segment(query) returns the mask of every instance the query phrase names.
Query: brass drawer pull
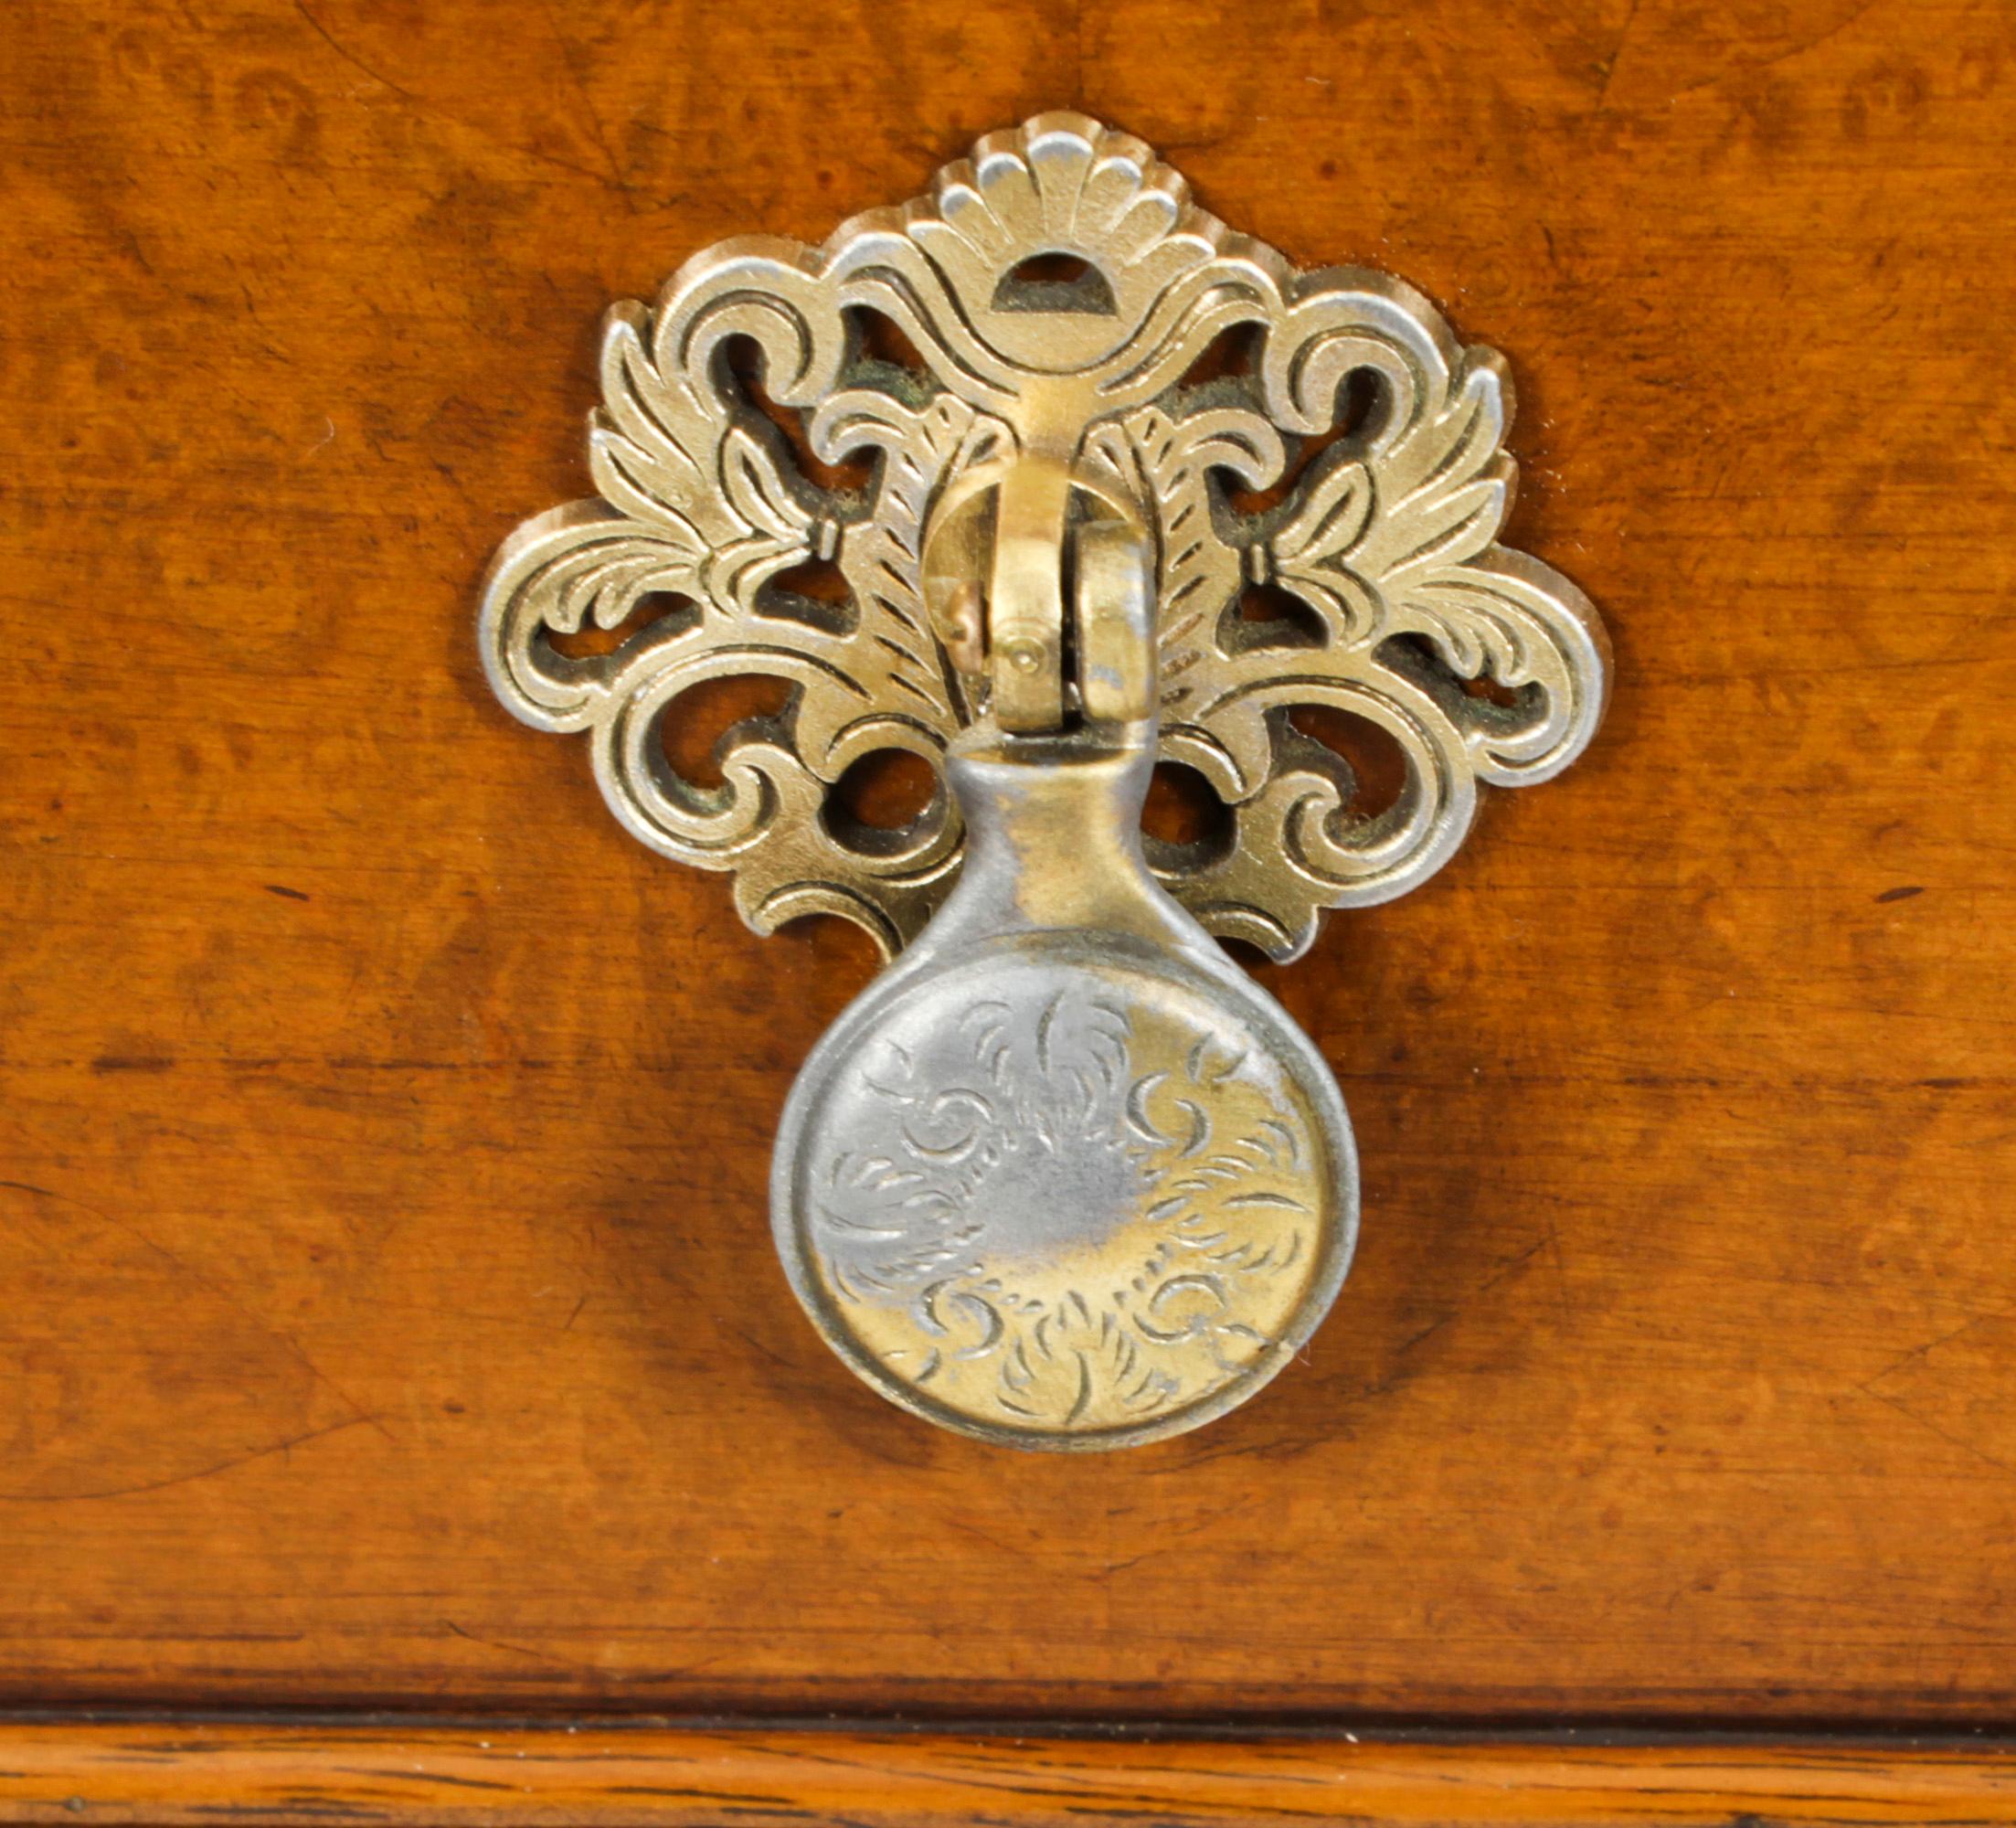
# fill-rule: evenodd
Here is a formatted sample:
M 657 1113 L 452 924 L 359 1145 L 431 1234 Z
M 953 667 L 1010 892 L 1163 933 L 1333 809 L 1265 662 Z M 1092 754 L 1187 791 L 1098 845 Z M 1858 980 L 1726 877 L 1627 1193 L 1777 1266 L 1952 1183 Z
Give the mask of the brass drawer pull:
M 623 824 L 664 856 L 734 873 L 737 907 L 759 932 L 813 910 L 858 920 L 895 960 L 822 1039 L 794 1086 L 775 1153 L 772 1223 L 791 1285 L 834 1350 L 882 1394 L 935 1422 L 1013 1446 L 1094 1450 L 1196 1427 L 1254 1394 L 1320 1323 L 1347 1270 L 1358 1226 L 1356 1160 L 1335 1081 L 1306 1036 L 1208 937 L 1235 936 L 1288 960 L 1310 945 L 1323 910 L 1391 899 L 1440 867 L 1468 832 L 1479 787 L 1544 781 L 1580 753 L 1601 718 L 1608 658 L 1596 611 L 1558 572 L 1495 541 L 1512 492 L 1510 381 L 1493 351 L 1459 345 L 1428 303 L 1389 276 L 1349 268 L 1304 274 L 1190 203 L 1183 181 L 1139 142 L 1071 113 L 983 139 L 918 202 L 855 218 L 818 250 L 767 237 L 731 240 L 687 262 L 656 305 L 610 311 L 589 454 L 600 496 L 529 520 L 503 545 L 484 590 L 481 641 L 498 696 L 535 728 L 589 733 L 599 783 Z M 700 682 L 753 673 L 789 683 L 787 707 L 724 738 L 718 789 L 685 781 L 665 762 L 658 724 Z M 861 832 L 833 812 L 832 790 L 858 759 L 896 748 L 939 771 L 932 804 L 898 833 Z M 1141 808 L 1157 757 L 1197 771 L 1229 813 L 1223 841 L 1142 849 Z M 1397 746 L 1406 785 L 1376 817 L 1353 814 L 1353 771 L 1294 721 L 1310 707 L 1368 719 Z M 563 651 L 584 628 L 620 632 L 670 598 L 670 609 L 602 654 Z M 873 457 L 863 486 L 811 473 Z M 734 348 L 755 351 L 761 385 L 737 377 Z

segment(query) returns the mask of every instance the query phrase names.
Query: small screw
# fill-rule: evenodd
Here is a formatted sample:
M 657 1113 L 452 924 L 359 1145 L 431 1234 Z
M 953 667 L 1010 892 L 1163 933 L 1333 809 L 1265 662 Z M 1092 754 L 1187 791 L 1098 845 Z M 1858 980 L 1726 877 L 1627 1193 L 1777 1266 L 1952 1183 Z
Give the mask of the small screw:
M 1003 644 L 1003 652 L 1011 665 L 1017 672 L 1024 675 L 1033 674 L 1038 669 L 1042 660 L 1042 650 L 1039 643 L 1026 638 L 1018 638 Z

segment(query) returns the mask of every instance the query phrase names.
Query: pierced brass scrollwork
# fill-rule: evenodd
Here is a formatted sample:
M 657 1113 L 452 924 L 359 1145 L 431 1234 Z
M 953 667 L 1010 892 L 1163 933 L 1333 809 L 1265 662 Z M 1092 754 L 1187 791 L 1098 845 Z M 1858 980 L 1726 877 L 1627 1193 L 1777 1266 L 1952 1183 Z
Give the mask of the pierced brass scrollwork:
M 1439 868 L 1468 832 L 1480 787 L 1544 781 L 1582 751 L 1602 715 L 1608 656 L 1594 609 L 1560 573 L 1497 542 L 1512 494 L 1510 380 L 1495 352 L 1459 345 L 1428 303 L 1389 276 L 1345 267 L 1304 273 L 1190 202 L 1185 183 L 1140 142 L 1069 113 L 984 138 L 919 200 L 854 218 L 821 247 L 750 236 L 689 260 L 651 309 L 626 303 L 610 312 L 589 449 L 598 497 L 536 516 L 504 543 L 484 589 L 481 641 L 498 696 L 529 725 L 590 735 L 597 781 L 623 825 L 664 856 L 734 874 L 737 907 L 759 932 L 810 911 L 845 915 L 901 959 L 840 1021 L 802 1074 L 779 1144 L 775 1224 L 798 1293 L 844 1358 L 893 1399 L 962 1430 L 1027 1446 L 1113 1446 L 1192 1426 L 1249 1395 L 1315 1325 L 1344 1275 L 1357 1215 L 1348 1127 L 1326 1068 L 1283 1014 L 1202 934 L 1243 938 L 1286 960 L 1310 945 L 1324 910 L 1391 899 Z M 786 683 L 784 707 L 723 737 L 718 787 L 684 780 L 666 760 L 660 725 L 703 682 L 757 674 Z M 860 758 L 893 749 L 925 759 L 939 785 L 907 828 L 866 834 L 834 813 L 835 785 Z M 1140 801 L 1156 757 L 1197 770 L 1229 811 L 1227 841 L 1141 850 Z M 1306 707 L 1353 713 L 1387 733 L 1406 766 L 1397 799 L 1362 815 L 1350 764 L 1295 724 Z M 589 627 L 625 637 L 598 655 L 563 651 Z M 866 460 L 862 487 L 824 486 L 811 475 Z

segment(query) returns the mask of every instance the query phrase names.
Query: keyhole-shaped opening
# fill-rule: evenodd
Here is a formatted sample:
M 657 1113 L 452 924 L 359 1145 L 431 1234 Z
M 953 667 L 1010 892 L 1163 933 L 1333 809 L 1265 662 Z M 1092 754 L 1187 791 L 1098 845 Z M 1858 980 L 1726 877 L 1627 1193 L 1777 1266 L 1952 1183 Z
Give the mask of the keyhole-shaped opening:
M 992 302 L 995 311 L 1058 313 L 1109 316 L 1118 314 L 1110 282 L 1098 267 L 1083 258 L 1062 250 L 1050 250 L 1028 257 L 1004 274 L 997 285 Z

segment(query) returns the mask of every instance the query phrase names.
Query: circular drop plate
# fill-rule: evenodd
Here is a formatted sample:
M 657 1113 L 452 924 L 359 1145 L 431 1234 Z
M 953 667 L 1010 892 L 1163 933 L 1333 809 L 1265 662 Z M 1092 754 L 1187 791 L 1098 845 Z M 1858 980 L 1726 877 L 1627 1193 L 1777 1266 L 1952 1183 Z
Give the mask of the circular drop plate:
M 1356 1229 L 1355 1162 L 1341 1099 L 1321 1057 L 1262 991 L 1194 969 L 1175 955 L 1044 934 L 1003 941 L 868 992 L 842 1017 L 800 1074 L 780 1134 L 773 1193 L 776 1240 L 796 1292 L 828 1341 L 856 1373 L 905 1408 L 958 1430 L 1023 1448 L 1095 1449 L 1141 1442 L 1197 1426 L 1244 1401 L 1285 1365 L 1325 1315 L 1347 1269 Z

